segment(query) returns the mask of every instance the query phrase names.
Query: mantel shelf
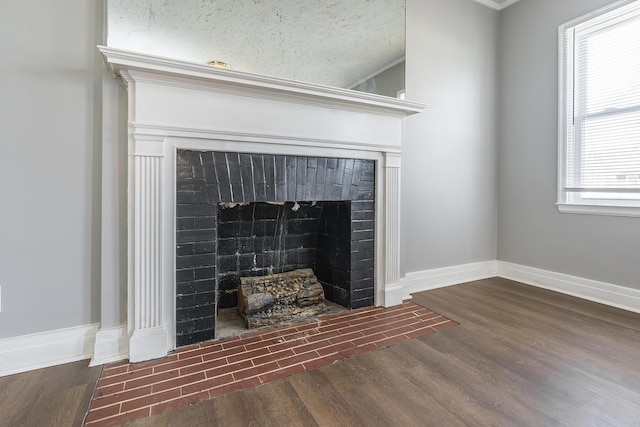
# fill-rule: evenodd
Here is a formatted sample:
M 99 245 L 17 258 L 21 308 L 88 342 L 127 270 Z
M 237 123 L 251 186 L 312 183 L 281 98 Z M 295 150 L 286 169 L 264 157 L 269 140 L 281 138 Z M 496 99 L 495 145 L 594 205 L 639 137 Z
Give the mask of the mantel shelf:
M 98 46 L 107 64 L 113 73 L 122 77 L 127 81 L 132 72 L 143 73 L 136 76 L 141 79 L 170 82 L 177 85 L 195 85 L 212 88 L 223 88 L 241 91 L 248 95 L 253 94 L 260 97 L 268 96 L 273 99 L 283 99 L 289 102 L 323 104 L 327 106 L 340 107 L 351 110 L 360 110 L 390 115 L 411 115 L 423 111 L 427 104 L 397 99 L 389 97 L 333 87 L 290 80 L 226 69 L 195 63 L 102 46 Z

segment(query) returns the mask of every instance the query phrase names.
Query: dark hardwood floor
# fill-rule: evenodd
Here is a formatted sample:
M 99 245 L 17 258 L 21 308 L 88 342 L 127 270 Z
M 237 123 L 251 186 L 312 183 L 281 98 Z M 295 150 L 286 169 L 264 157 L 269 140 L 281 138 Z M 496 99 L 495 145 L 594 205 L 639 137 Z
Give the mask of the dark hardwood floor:
M 128 427 L 192 425 L 223 426 L 452 426 L 640 426 L 640 315 L 502 279 L 496 278 L 415 294 L 413 301 L 459 322 L 459 326 L 350 359 L 337 364 L 297 375 L 162 415 L 130 422 Z
M 455 327 L 345 360 L 339 363 L 234 393 L 161 415 L 126 423 L 127 427 L 158 426 L 511 426 L 640 426 L 640 315 L 502 279 L 495 278 L 416 294 L 413 301 L 461 323 Z M 85 385 L 69 382 L 45 370 L 0 379 L 0 424 L 9 420 L 11 425 L 76 425 L 79 415 L 80 395 L 93 385 L 94 377 L 88 374 Z M 68 389 L 67 397 L 55 396 L 55 385 L 47 385 L 46 377 L 53 381 L 56 376 L 61 382 L 59 390 Z M 81 378 L 74 371 L 87 369 L 74 364 L 52 369 L 70 370 L 67 376 Z M 74 416 L 54 418 L 41 414 L 53 410 Z M 28 424 L 34 420 L 51 420 L 45 424 Z M 24 375 L 33 375 L 30 380 L 17 380 Z M 57 400 L 47 404 L 51 392 Z M 64 410 L 57 407 L 67 405 L 71 408 Z
M 101 371 L 101 367 L 88 368 L 88 360 L 76 362 L 4 377 L 0 377 L 0 426 L 15 427 L 81 426 L 87 411 L 92 396 Z

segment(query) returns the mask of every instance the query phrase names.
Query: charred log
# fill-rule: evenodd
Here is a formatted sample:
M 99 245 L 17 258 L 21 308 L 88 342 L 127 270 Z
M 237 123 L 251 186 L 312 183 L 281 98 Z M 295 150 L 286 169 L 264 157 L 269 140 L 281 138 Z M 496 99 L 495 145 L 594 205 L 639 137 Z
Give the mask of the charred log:
M 257 277 L 241 277 L 238 289 L 238 309 L 249 329 L 308 317 L 324 313 L 327 309 L 324 300 L 324 291 L 311 269 L 302 269 L 289 272 Z

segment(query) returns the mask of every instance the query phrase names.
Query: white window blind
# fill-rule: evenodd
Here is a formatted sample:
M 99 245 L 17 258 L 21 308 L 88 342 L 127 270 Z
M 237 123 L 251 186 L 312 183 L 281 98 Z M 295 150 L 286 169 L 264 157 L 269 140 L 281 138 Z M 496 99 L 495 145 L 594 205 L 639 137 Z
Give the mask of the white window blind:
M 597 200 L 606 204 L 615 205 L 617 200 L 623 205 L 640 206 L 640 1 L 633 1 L 594 17 L 589 17 L 577 23 L 565 24 L 561 29 L 562 44 L 561 73 L 561 87 L 565 89 L 561 97 L 561 106 L 563 110 L 560 154 L 561 162 L 560 202 L 586 204 Z

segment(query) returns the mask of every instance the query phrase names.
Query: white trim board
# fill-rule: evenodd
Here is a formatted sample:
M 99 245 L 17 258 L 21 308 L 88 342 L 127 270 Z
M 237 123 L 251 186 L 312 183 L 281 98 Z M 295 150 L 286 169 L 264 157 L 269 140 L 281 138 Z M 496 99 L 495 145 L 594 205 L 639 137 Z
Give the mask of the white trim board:
M 4 376 L 52 366 L 92 358 L 93 350 L 98 324 L 82 326 L 10 338 L 0 340 L 0 376 Z
M 100 329 L 96 335 L 93 356 L 90 362 L 89 366 L 95 366 L 127 359 L 129 354 L 127 329 L 126 324 L 122 326 L 104 329 Z
M 507 279 L 573 296 L 638 313 L 640 313 L 640 290 L 583 278 L 502 261 L 497 261 L 498 276 Z
M 402 282 L 407 288 L 409 293 L 419 292 L 488 278 L 497 276 L 497 261 L 487 261 L 467 264 L 433 269 L 416 272 L 407 273 Z
M 634 312 L 640 313 L 640 290 L 569 275 L 502 261 L 488 261 L 407 273 L 401 282 L 405 289 L 404 300 L 411 298 L 410 294 L 493 277 L 499 277 L 577 297 Z
M 640 290 L 506 262 L 494 260 L 407 273 L 393 293 L 394 298 L 411 299 L 410 293 L 420 292 L 498 276 L 504 278 L 638 313 L 640 313 Z M 9 375 L 90 358 L 94 356 L 89 366 L 94 366 L 127 358 L 127 335 L 126 326 L 115 327 L 98 331 L 98 324 L 89 325 L 0 340 L 0 376 Z

